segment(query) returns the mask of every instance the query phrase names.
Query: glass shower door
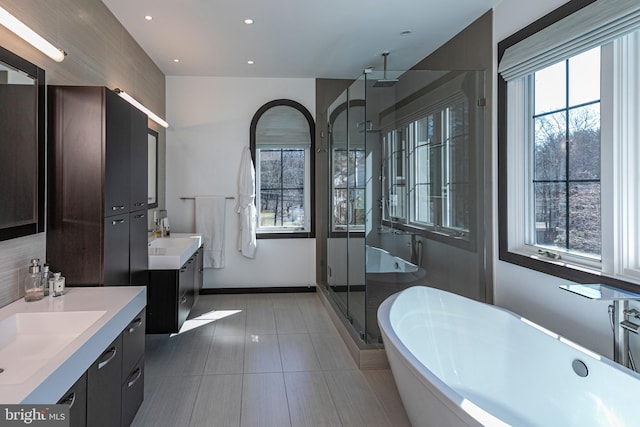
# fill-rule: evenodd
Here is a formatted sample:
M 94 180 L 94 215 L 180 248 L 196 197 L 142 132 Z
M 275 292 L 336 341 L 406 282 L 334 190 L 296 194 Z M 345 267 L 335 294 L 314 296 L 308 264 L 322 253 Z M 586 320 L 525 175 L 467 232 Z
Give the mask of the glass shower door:
M 337 98 L 328 110 L 330 204 L 327 250 L 327 278 L 330 294 L 335 302 L 348 320 L 362 336 L 366 328 L 364 304 L 365 282 L 364 228 L 365 216 L 365 144 L 363 127 L 365 120 L 364 84 L 357 81 Z

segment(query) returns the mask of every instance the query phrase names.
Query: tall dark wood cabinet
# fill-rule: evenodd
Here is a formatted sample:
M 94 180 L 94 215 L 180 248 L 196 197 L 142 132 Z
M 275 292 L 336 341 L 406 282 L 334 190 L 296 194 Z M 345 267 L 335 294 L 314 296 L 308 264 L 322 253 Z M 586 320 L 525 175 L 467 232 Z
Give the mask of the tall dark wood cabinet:
M 49 86 L 49 163 L 48 195 L 49 213 L 47 232 L 47 259 L 53 271 L 61 271 L 66 278 L 67 285 L 76 286 L 147 284 L 146 270 L 148 265 L 147 244 L 147 116 L 105 87 Z

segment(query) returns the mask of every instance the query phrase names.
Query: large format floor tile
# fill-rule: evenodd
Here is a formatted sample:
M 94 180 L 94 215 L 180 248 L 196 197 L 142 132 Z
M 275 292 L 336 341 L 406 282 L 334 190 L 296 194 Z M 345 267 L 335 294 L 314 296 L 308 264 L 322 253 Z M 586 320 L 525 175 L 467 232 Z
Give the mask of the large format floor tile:
M 320 299 L 313 293 L 284 294 L 206 295 L 200 297 L 180 334 L 146 336 L 145 371 L 145 400 L 134 421 L 133 426 L 227 426 L 231 427 L 248 426 L 284 427 L 289 426 L 384 426 L 403 427 L 410 426 L 390 371 L 360 371 L 332 323 Z

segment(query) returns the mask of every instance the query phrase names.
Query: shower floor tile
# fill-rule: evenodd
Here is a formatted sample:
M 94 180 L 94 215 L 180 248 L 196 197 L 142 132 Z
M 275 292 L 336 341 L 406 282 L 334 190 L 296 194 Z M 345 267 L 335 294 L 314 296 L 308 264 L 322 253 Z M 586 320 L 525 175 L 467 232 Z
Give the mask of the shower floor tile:
M 293 294 L 204 295 L 200 297 L 190 316 L 189 326 L 176 335 L 147 335 L 146 343 L 145 401 L 133 422 L 134 426 L 300 426 L 410 426 L 390 371 L 360 371 L 332 323 L 319 297 L 312 293 Z

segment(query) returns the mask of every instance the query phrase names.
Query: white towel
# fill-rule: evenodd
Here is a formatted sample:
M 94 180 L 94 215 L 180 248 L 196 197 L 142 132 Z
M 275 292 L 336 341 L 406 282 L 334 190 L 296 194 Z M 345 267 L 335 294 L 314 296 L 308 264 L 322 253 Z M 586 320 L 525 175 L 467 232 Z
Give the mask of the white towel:
M 255 171 L 249 147 L 246 147 L 243 152 L 240 166 L 239 177 L 239 192 L 236 212 L 240 215 L 239 222 L 238 249 L 244 257 L 251 258 L 255 258 L 257 245 L 256 238 L 256 221 L 255 192 Z
M 196 196 L 196 233 L 201 235 L 203 240 L 203 259 L 205 268 L 213 267 L 219 269 L 225 267 L 224 245 L 226 210 L 226 202 L 224 196 Z

